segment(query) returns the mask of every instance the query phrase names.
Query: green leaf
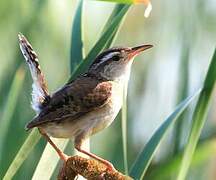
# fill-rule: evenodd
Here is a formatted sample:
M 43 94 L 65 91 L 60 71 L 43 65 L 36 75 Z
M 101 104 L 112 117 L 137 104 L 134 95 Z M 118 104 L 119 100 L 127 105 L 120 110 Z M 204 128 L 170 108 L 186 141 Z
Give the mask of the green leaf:
M 83 59 L 83 26 L 82 28 L 83 24 L 83 0 L 80 0 L 75 14 L 73 23 L 72 28 L 71 43 L 71 47 L 70 68 L 71 74 L 74 73 L 75 70 L 80 63 Z
M 182 44 L 181 53 L 180 65 L 179 72 L 179 78 L 178 93 L 177 102 L 183 101 L 182 100 L 186 97 L 187 97 L 188 92 L 189 80 L 189 64 L 190 48 L 188 43 L 184 41 Z M 186 119 L 187 112 L 184 112 L 179 118 L 181 119 L 176 122 L 173 132 L 173 142 L 174 140 L 173 154 L 178 153 L 181 148 L 182 137 L 184 129 L 183 126 Z
M 216 74 L 216 49 L 213 56 L 213 57 L 209 66 L 209 68 L 205 79 L 203 88 L 200 95 L 194 111 L 192 121 L 193 119 L 192 127 L 187 145 L 186 146 L 181 165 L 177 180 L 184 180 L 186 177 L 193 155 L 194 152 L 199 138 L 205 122 L 209 107 L 209 105 L 211 98 L 214 86 L 215 86 Z
M 118 14 L 125 6 L 126 5 L 118 4 L 114 7 L 114 8 L 112 12 L 105 25 L 102 32 L 103 33 L 108 29 L 113 20 Z
M 120 4 L 118 5 L 116 5 L 112 13 L 106 23 L 102 32 L 105 32 L 108 28 L 110 24 L 112 21 L 124 7 L 124 5 Z M 119 24 L 116 31 L 115 31 L 113 36 L 111 37 L 110 38 L 106 44 L 104 48 L 105 49 L 107 49 L 111 47 L 117 36 L 118 32 L 120 29 L 120 24 Z
M 125 5 L 124 7 L 113 20 L 110 24 L 108 28 L 106 30 L 101 36 L 97 42 L 91 50 L 87 56 L 84 61 L 82 61 L 80 65 L 78 67 L 76 71 L 74 72 L 69 80 L 69 82 L 71 81 L 79 75 L 87 70 L 90 65 L 94 60 L 97 55 L 106 47 L 106 43 L 109 42 L 109 41 L 116 32 L 118 28 L 118 27 L 122 21 L 122 20 L 129 8 L 129 5 Z
M 20 66 L 16 72 L 9 91 L 8 96 L 3 113 L 1 118 L 0 125 L 1 129 L 0 134 L 0 147 L 2 147 L 4 142 L 5 142 L 7 133 L 10 130 L 8 129 L 14 113 L 19 95 L 20 91 L 21 91 L 24 80 L 25 74 L 25 72 L 22 66 Z
M 124 164 L 125 174 L 128 175 L 128 167 L 127 150 L 127 86 L 124 87 L 123 98 L 123 104 L 121 114 L 122 131 L 122 138 L 123 150 L 123 154 Z
M 200 90 L 198 90 L 195 94 L 181 102 L 176 108 L 174 112 L 169 116 L 168 117 L 156 131 L 146 145 L 136 160 L 130 172 L 130 176 L 134 178 L 135 179 L 143 179 L 143 178 L 157 148 L 158 148 L 159 144 L 167 131 L 172 124 L 175 123 L 178 118 L 182 113 L 189 105 L 200 92 Z
M 21 148 L 20 149 L 16 156 L 12 162 L 5 175 L 3 179 L 4 180 L 9 180 L 13 178 L 13 177 L 16 173 L 22 164 L 28 156 L 34 147 L 38 142 L 41 136 L 38 131 L 37 129 L 33 129 L 28 137 L 25 141 Z
M 33 176 L 32 179 L 33 180 L 43 179 L 45 176 L 47 180 L 51 178 L 54 171 L 60 159 L 53 147 L 48 143 L 47 144 L 45 148 L 38 164 Z M 59 148 L 63 151 L 65 150 L 69 141 L 69 139 L 58 139 L 52 138 L 52 140 L 58 147 Z

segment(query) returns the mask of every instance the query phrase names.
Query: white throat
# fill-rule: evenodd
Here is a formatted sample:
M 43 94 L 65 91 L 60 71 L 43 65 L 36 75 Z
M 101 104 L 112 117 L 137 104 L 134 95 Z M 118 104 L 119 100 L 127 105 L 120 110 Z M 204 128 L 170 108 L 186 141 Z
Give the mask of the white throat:
M 116 65 L 115 63 L 111 64 L 108 65 L 104 67 L 104 71 L 100 72 L 100 75 L 105 78 L 108 79 L 121 83 L 125 84 L 129 84 L 128 83 L 130 76 L 131 68 L 133 60 L 131 60 L 126 64 L 122 64 Z

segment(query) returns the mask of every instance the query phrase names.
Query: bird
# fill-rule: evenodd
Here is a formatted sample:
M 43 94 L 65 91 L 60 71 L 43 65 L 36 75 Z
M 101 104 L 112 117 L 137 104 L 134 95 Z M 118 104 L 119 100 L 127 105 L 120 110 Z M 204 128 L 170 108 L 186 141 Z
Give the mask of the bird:
M 147 44 L 134 47 L 117 47 L 108 49 L 99 54 L 94 60 L 87 70 L 78 76 L 73 80 L 67 83 L 54 93 L 49 93 L 47 83 L 39 65 L 38 57 L 31 45 L 23 34 L 19 33 L 18 36 L 20 48 L 23 55 L 29 67 L 33 81 L 32 88 L 32 100 L 31 104 L 36 113 L 35 117 L 26 125 L 26 131 L 36 127 L 42 135 L 53 147 L 63 161 L 67 161 L 69 156 L 63 153 L 53 142 L 49 137 L 60 138 L 74 138 L 74 146 L 76 150 L 106 165 L 107 168 L 112 170 L 114 167 L 111 162 L 83 149 L 82 145 L 85 140 L 86 139 L 109 126 L 114 120 L 122 106 L 123 95 L 124 87 L 126 87 L 130 76 L 131 68 L 134 59 L 137 55 L 146 50 L 153 47 L 153 45 Z

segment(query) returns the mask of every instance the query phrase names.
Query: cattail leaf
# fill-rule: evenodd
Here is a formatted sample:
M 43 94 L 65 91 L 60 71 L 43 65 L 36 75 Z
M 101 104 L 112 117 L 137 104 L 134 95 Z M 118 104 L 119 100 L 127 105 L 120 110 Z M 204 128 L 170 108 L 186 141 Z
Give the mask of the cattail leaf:
M 50 179 L 60 159 L 53 147 L 48 143 L 47 144 L 45 148 L 38 164 L 33 176 L 32 179 L 33 180 L 44 179 L 42 178 L 46 177 L 46 179 Z M 63 151 L 64 151 L 68 144 L 69 140 L 59 139 L 52 138 L 52 140 L 58 147 L 60 149 Z
M 8 96 L 3 113 L 1 118 L 0 125 L 1 129 L 0 134 L 0 150 L 3 145 L 2 143 L 4 143 L 6 139 L 7 132 L 9 131 L 9 126 L 16 107 L 16 106 L 20 91 L 21 91 L 24 80 L 25 74 L 25 72 L 22 66 L 20 66 L 16 72 L 9 91 Z
M 123 104 L 121 112 L 121 116 L 122 132 L 122 140 L 123 150 L 123 154 L 124 166 L 125 174 L 128 175 L 128 166 L 127 145 L 127 88 L 129 87 L 125 86 L 124 88 L 123 97 Z
M 188 142 L 186 146 L 181 165 L 177 180 L 184 180 L 186 177 L 192 158 L 198 141 L 205 122 L 206 120 L 207 115 L 212 94 L 215 85 L 216 77 L 216 49 L 215 51 L 208 69 L 208 71 L 205 79 L 203 88 L 200 95 L 193 114 L 192 121 L 192 126 Z
M 130 172 L 130 176 L 134 178 L 135 179 L 143 179 L 143 178 L 152 159 L 154 154 L 163 138 L 166 133 L 173 123 L 175 123 L 178 118 L 182 113 L 197 96 L 200 92 L 200 90 L 199 90 L 191 96 L 186 99 L 180 103 L 172 113 L 168 117 L 156 131 L 147 143 L 143 149 L 140 154 L 135 161 Z
M 106 30 L 107 32 L 108 27 L 109 29 L 110 24 L 113 20 L 118 14 L 125 6 L 126 5 L 121 4 L 117 4 L 114 8 L 106 23 L 103 28 L 102 32 L 103 34 Z
M 105 25 L 102 32 L 105 32 L 108 28 L 110 24 L 112 21 L 124 7 L 125 6 L 121 4 L 117 4 L 119 5 L 116 5 L 110 16 Z M 117 36 L 118 32 L 120 29 L 120 24 L 119 24 L 116 29 L 116 30 L 113 35 L 108 41 L 105 46 L 104 49 L 107 49 L 111 47 L 115 40 Z
M 73 73 L 79 64 L 83 59 L 84 50 L 83 47 L 83 0 L 80 0 L 75 14 L 74 19 L 72 26 L 71 44 L 70 59 L 70 69 L 71 73 Z
M 18 152 L 14 159 L 10 165 L 3 179 L 4 180 L 8 180 L 13 178 L 13 177 L 16 173 L 25 160 L 33 149 L 36 144 L 37 144 L 40 139 L 41 135 L 39 133 L 37 129 L 33 129 Z
M 116 32 L 117 28 L 118 30 L 118 26 L 122 21 L 122 20 L 129 8 L 129 5 L 125 5 L 124 7 L 113 20 L 110 24 L 108 28 L 106 30 L 101 36 L 97 42 L 91 50 L 87 56 L 84 61 L 82 61 L 75 72 L 75 74 L 74 72 L 69 80 L 69 82 L 73 80 L 75 78 L 80 74 L 85 72 L 93 61 L 94 61 L 95 57 L 106 47 L 106 45 Z

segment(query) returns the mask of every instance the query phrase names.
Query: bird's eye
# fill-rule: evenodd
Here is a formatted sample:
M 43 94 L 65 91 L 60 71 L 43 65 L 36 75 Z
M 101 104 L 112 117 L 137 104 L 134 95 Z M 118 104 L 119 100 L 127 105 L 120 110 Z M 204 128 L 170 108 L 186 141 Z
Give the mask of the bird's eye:
M 112 58 L 113 61 L 119 61 L 120 57 L 118 55 L 114 55 Z

